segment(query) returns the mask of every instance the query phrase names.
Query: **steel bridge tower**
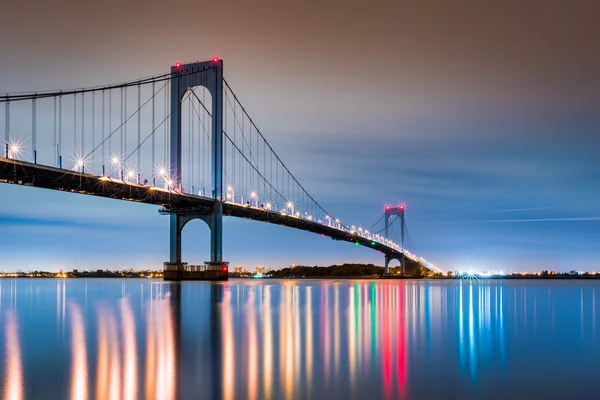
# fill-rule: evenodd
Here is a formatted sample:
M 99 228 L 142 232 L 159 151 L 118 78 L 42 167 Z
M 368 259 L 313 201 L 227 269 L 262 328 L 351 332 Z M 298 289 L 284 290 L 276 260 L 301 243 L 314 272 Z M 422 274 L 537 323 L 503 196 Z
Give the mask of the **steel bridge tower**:
M 180 279 L 191 277 L 187 265 L 181 261 L 181 237 L 183 227 L 190 221 L 194 219 L 201 219 L 207 224 L 211 232 L 210 259 L 206 264 L 206 278 L 219 279 L 227 279 L 228 263 L 222 260 L 222 248 L 223 182 L 222 178 L 223 168 L 223 60 L 215 58 L 210 61 L 172 65 L 170 84 L 171 89 L 170 148 L 170 176 L 174 187 L 181 192 L 182 185 L 181 177 L 182 151 L 182 109 L 181 104 L 187 91 L 200 86 L 206 88 L 212 97 L 211 169 L 211 197 L 214 201 L 213 205 L 208 208 L 189 210 L 182 210 L 174 209 L 170 210 L 170 260 L 165 265 L 165 278 Z M 171 274 L 167 273 L 168 267 L 177 272 Z
M 389 274 L 389 262 L 395 259 L 400 261 L 402 273 L 406 273 L 406 267 L 404 251 L 404 240 L 406 227 L 405 222 L 405 206 L 402 204 L 397 207 L 385 206 L 384 212 L 385 230 L 385 237 L 389 239 L 389 235 L 390 217 L 396 216 L 400 218 L 401 222 L 401 253 L 398 255 L 385 254 L 385 275 Z

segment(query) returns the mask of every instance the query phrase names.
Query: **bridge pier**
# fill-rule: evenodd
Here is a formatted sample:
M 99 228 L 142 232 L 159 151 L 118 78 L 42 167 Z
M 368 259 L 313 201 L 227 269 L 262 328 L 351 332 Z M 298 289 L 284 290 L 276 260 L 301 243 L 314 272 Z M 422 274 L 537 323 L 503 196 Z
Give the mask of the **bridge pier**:
M 400 261 L 402 273 L 404 274 L 406 272 L 405 261 L 405 257 L 402 255 L 398 255 L 398 256 L 386 254 L 385 257 L 385 269 L 384 271 L 385 275 L 389 275 L 389 264 L 392 260 L 396 260 Z
M 228 263 L 222 261 L 222 203 L 217 201 L 213 205 L 210 209 L 194 210 L 166 210 L 162 212 L 171 214 L 170 227 L 170 260 L 164 264 L 164 280 L 228 280 Z M 207 224 L 211 232 L 211 247 L 210 261 L 206 261 L 203 265 L 189 265 L 182 261 L 181 252 L 181 239 L 184 226 L 190 221 L 195 219 L 200 219 Z

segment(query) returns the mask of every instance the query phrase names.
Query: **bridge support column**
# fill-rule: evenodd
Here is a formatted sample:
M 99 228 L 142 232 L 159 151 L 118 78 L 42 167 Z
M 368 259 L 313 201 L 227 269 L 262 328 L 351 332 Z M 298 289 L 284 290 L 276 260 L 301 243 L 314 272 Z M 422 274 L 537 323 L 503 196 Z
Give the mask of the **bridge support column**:
M 385 262 L 384 267 L 384 274 L 387 275 L 389 274 L 389 262 L 391 261 L 390 256 L 386 254 L 384 257 Z
M 170 176 L 177 190 L 182 190 L 182 138 L 181 127 L 182 121 L 181 104 L 187 92 L 199 86 L 205 87 L 212 96 L 212 129 L 211 152 L 211 180 L 213 204 L 209 209 L 192 211 L 188 210 L 182 211 L 168 210 L 173 214 L 171 218 L 170 239 L 170 262 L 165 264 L 165 279 L 169 268 L 183 271 L 182 274 L 204 271 L 212 277 L 214 273 L 208 271 L 218 271 L 220 277 L 227 279 L 228 270 L 227 263 L 222 262 L 222 192 L 223 150 L 223 61 L 217 58 L 210 61 L 192 63 L 188 64 L 177 64 L 171 68 L 171 106 L 172 110 L 170 121 L 171 128 L 170 135 Z M 196 266 L 188 266 L 181 261 L 181 230 L 188 221 L 195 218 L 199 218 L 206 222 L 211 231 L 210 261 L 206 262 L 204 267 Z
M 177 212 L 173 210 L 164 212 L 170 212 L 170 257 L 169 262 L 165 263 L 164 270 L 164 279 L 169 280 L 228 280 L 228 263 L 222 261 L 222 202 L 216 202 L 209 210 Z M 207 224 L 211 232 L 211 247 L 210 261 L 206 261 L 203 265 L 188 265 L 188 263 L 182 262 L 181 247 L 182 230 L 187 223 L 194 219 L 201 219 Z

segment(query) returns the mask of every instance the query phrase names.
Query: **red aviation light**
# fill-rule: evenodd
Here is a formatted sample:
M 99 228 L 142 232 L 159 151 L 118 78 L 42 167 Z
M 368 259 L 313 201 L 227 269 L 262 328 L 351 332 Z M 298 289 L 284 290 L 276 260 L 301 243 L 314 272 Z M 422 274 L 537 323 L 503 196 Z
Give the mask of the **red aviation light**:
M 219 58 L 217 57 L 213 57 L 212 61 L 214 62 L 212 63 L 217 63 L 219 62 Z
M 384 208 L 386 210 L 384 211 L 389 211 L 391 208 L 391 206 L 386 204 Z
M 176 69 L 180 69 L 181 67 L 181 63 L 177 62 L 176 64 L 175 62 L 175 67 Z
M 399 207 L 400 210 L 403 211 L 404 211 L 405 207 L 404 203 L 403 205 L 402 203 Z

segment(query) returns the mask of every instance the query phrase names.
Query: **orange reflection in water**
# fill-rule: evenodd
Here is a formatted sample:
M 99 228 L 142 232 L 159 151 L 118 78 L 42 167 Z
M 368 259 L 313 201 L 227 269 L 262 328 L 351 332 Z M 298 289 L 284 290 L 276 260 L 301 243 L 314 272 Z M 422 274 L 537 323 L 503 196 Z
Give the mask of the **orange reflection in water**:
M 123 331 L 124 368 L 123 389 L 123 400 L 134 400 L 137 396 L 137 358 L 135 330 L 135 323 L 129 300 L 130 299 L 125 298 L 121 300 L 121 320 Z
M 86 342 L 84 321 L 80 307 L 74 303 L 69 304 L 71 316 L 71 322 L 72 360 L 71 383 L 71 399 L 76 400 L 83 400 L 88 398 L 88 379 Z
M 23 398 L 23 374 L 22 367 L 21 352 L 19 340 L 18 325 L 14 312 L 8 311 L 5 322 L 5 348 L 6 356 L 4 386 L 5 390 L 4 397 L 5 400 L 19 400 Z
M 124 298 L 119 301 L 119 307 L 103 302 L 98 306 L 96 383 L 95 398 L 102 400 L 134 399 L 141 398 L 161 400 L 176 399 L 176 361 L 174 322 L 170 296 L 168 291 L 166 296 L 150 300 L 149 309 L 145 322 L 146 339 L 145 354 L 138 353 L 135 319 L 129 298 Z M 73 358 L 72 381 L 72 399 L 88 398 L 86 347 L 84 322 L 78 306 L 73 305 L 71 309 L 72 349 Z M 144 369 L 143 386 L 138 381 L 140 366 Z
M 164 299 L 156 300 L 154 306 L 156 317 L 152 326 L 148 326 L 147 329 L 154 329 L 156 333 L 156 341 L 154 347 L 156 354 L 156 361 L 154 367 L 156 380 L 155 378 L 154 394 L 156 394 L 155 399 L 162 400 L 174 399 L 176 396 L 176 360 L 174 322 L 173 311 L 170 305 L 170 292 L 168 292 Z M 148 376 L 145 381 L 149 381 Z

